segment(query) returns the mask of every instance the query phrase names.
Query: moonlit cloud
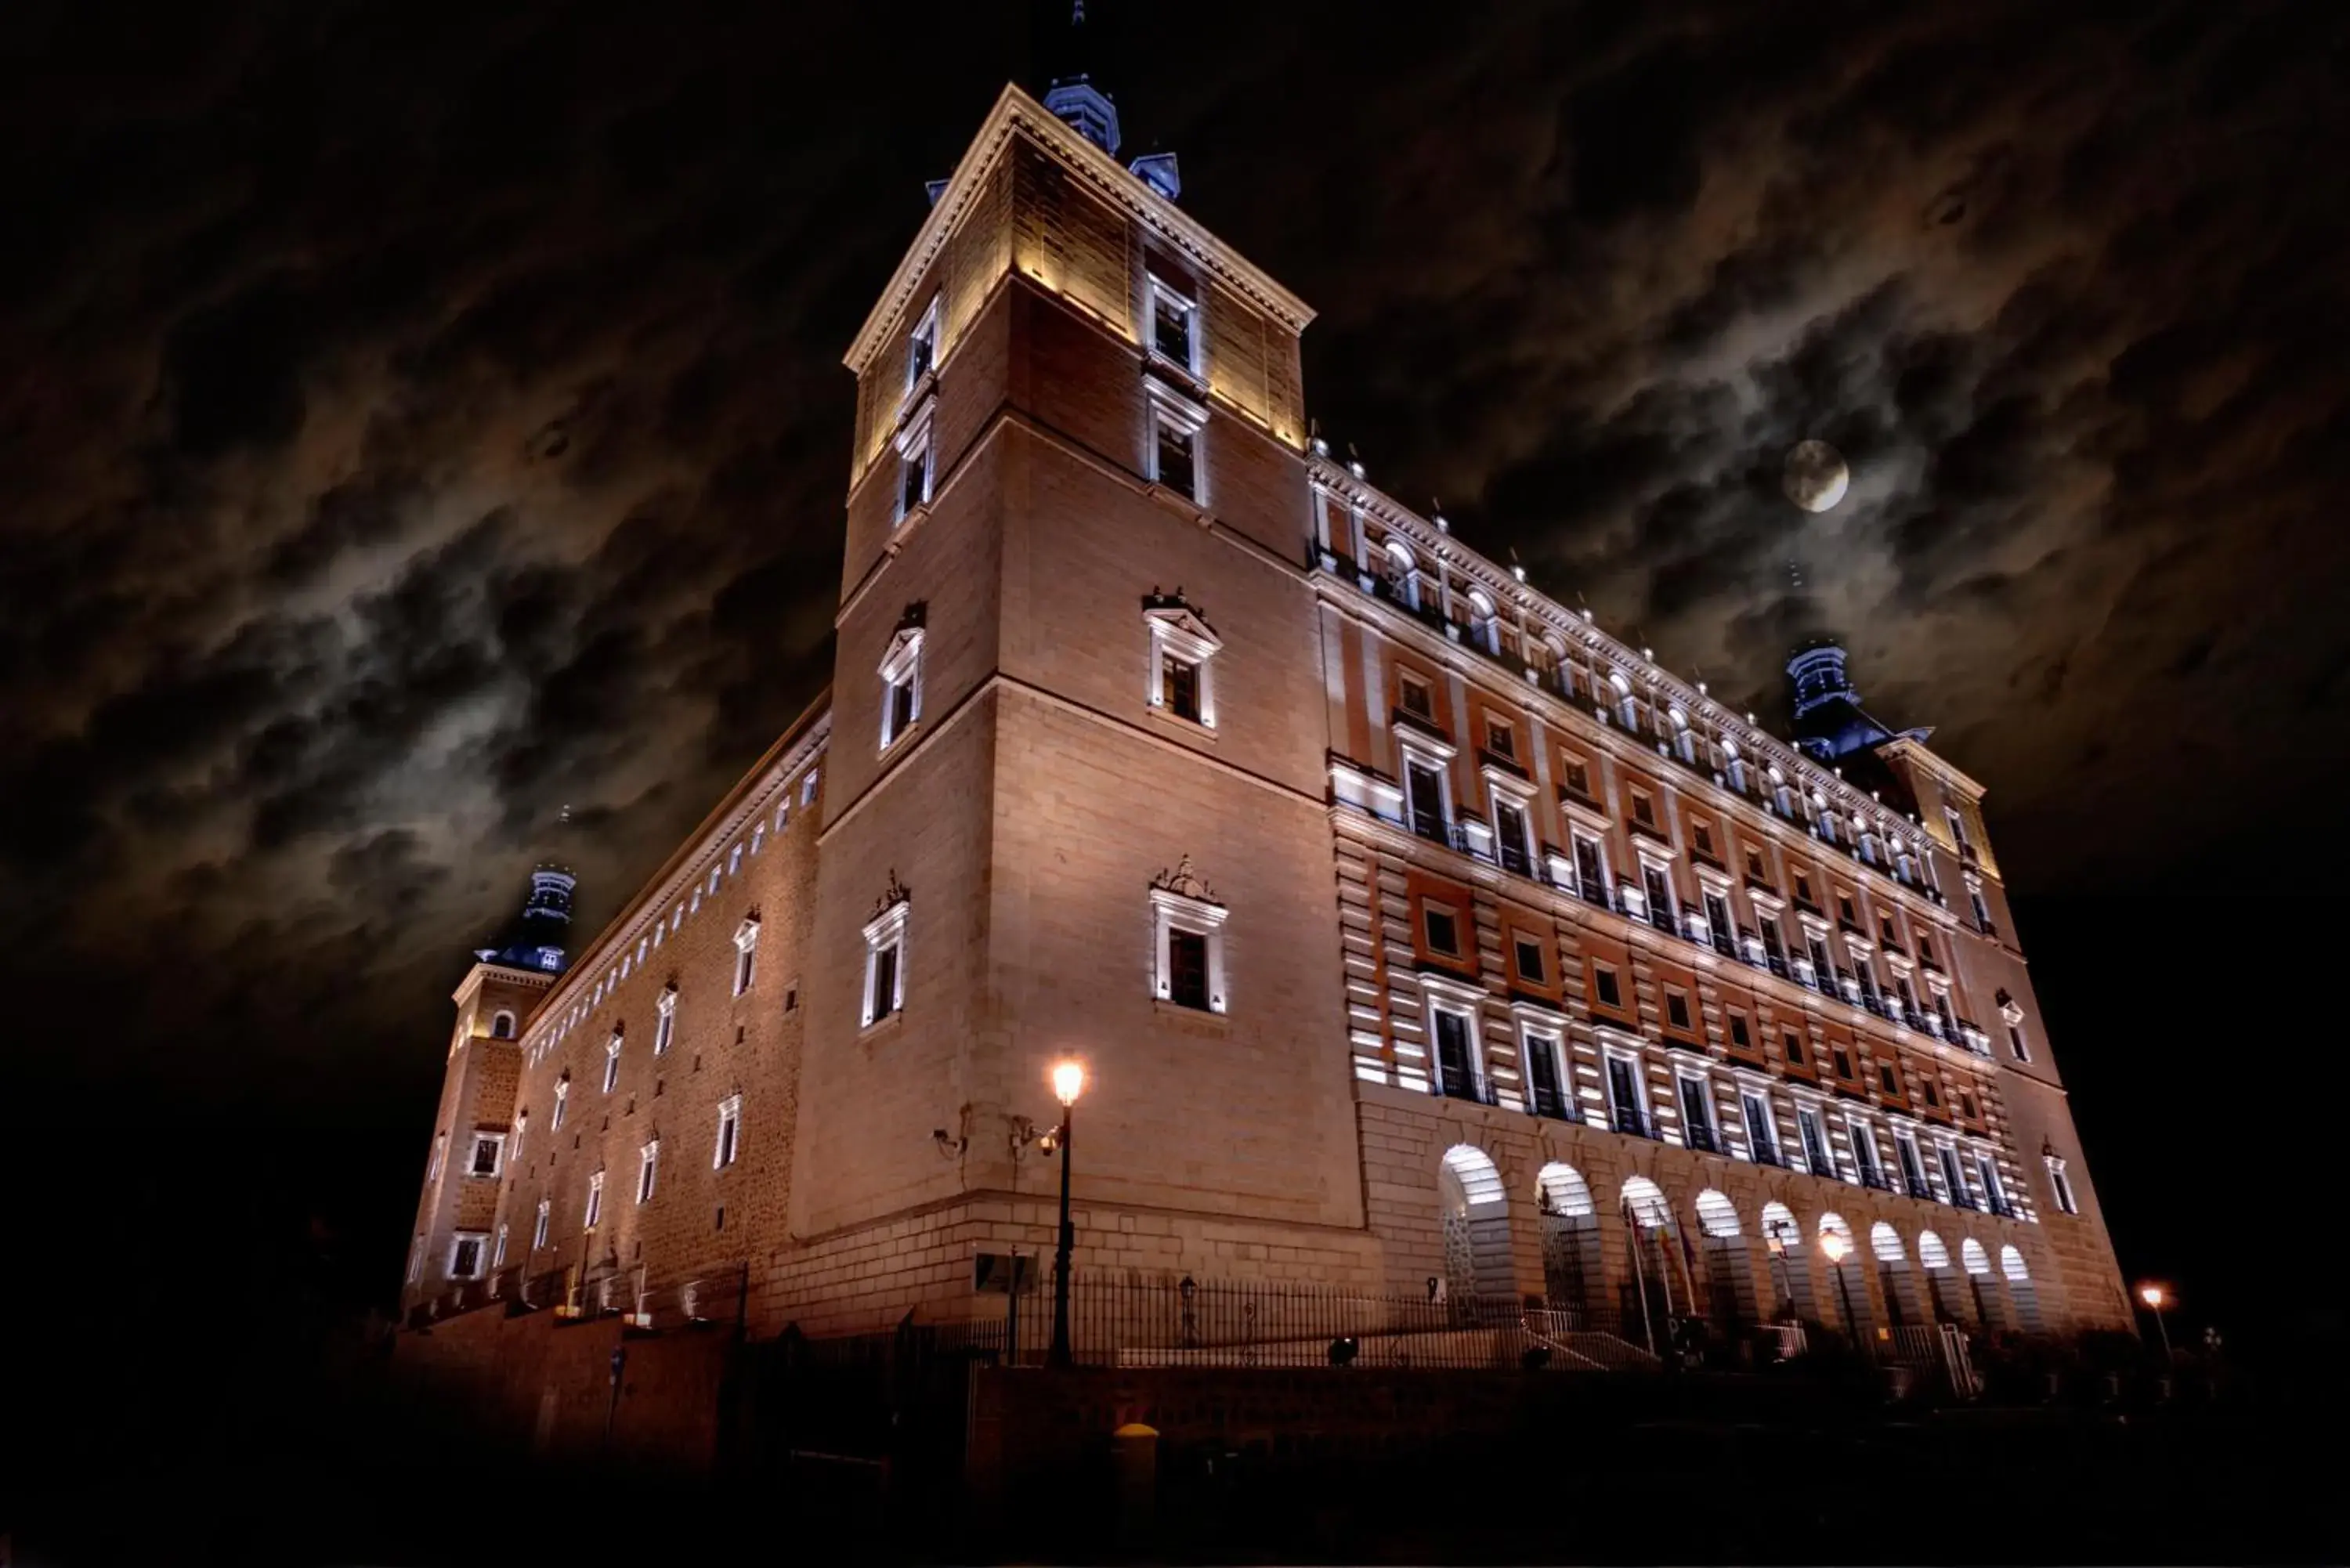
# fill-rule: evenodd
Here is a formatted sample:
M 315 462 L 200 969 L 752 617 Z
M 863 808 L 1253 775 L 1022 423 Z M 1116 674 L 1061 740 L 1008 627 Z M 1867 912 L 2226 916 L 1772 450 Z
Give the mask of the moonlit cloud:
M 831 19 L 660 7 L 622 21 L 548 6 L 442 21 L 398 8 L 171 20 L 134 36 L 66 15 L 41 41 L 44 74 L 5 102 L 13 228 L 40 238 L 0 265 L 0 471 L 11 474 L 0 615 L 0 936 L 25 975 L 101 980 L 139 954 L 122 1038 L 97 1071 L 173 1071 L 223 1050 L 354 1093 L 431 1077 L 452 966 L 506 911 L 566 803 L 592 917 L 611 909 L 827 678 L 851 390 L 837 355 L 1003 78 L 1029 71 L 1018 13 L 955 7 L 906 50 L 896 9 Z M 2345 328 L 2342 293 L 2342 23 L 2316 7 L 2182 5 L 2100 20 L 2022 5 L 1949 8 L 1457 6 L 1411 16 L 1182 6 L 1191 47 L 1164 48 L 1172 7 L 1109 7 L 1097 73 L 1121 99 L 1130 147 L 1181 152 L 1191 211 L 1321 308 L 1306 350 L 1312 409 L 1406 500 L 1441 496 L 1462 533 L 1742 704 L 1777 712 L 1791 554 L 1851 640 L 1866 695 L 1990 783 L 2012 864 L 2056 887 L 2143 877 L 2150 839 L 2194 853 L 2248 794 L 2308 776 L 2342 718 Z M 1805 435 L 1847 454 L 1852 493 L 1813 519 L 1778 496 L 1779 462 Z

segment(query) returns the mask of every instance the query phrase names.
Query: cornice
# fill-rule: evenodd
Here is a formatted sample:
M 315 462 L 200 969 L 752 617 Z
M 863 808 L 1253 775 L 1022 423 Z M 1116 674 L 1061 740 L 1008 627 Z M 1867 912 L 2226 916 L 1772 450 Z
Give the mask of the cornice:
M 846 367 L 861 376 L 931 264 L 983 190 L 988 177 L 1019 135 L 1177 249 L 1222 284 L 1271 314 L 1293 333 L 1301 333 L 1315 317 L 1311 307 L 1044 108 L 1016 85 L 1006 85 L 844 357 Z

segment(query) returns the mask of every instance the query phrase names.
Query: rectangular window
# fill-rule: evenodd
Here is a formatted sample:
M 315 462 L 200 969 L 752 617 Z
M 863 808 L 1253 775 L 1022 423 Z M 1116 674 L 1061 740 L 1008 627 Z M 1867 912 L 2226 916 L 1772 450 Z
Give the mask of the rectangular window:
M 923 316 L 910 334 L 906 386 L 910 391 L 934 368 L 940 314 L 940 300 L 934 296 Z
M 557 1080 L 554 1091 L 554 1109 L 550 1121 L 550 1131 L 559 1131 L 567 1119 L 570 1085 L 568 1078 Z
M 1645 792 L 1633 790 L 1630 794 L 1630 807 L 1633 819 L 1638 825 L 1652 828 L 1658 826 L 1653 798 Z
M 599 1221 L 606 1173 L 600 1170 L 590 1174 L 585 1217 L 585 1230 L 593 1231 Z
M 1643 887 L 1651 924 L 1667 930 L 1675 930 L 1677 913 L 1669 877 L 1663 868 L 1652 862 L 1643 861 Z
M 720 1101 L 717 1113 L 717 1133 L 713 1158 L 713 1169 L 723 1169 L 733 1164 L 738 1155 L 741 1116 L 741 1100 L 738 1095 Z
M 1514 958 L 1520 977 L 1532 985 L 1547 985 L 1546 966 L 1542 942 L 1535 939 L 1519 935 L 1513 940 Z
M 1607 1075 L 1611 1115 L 1615 1130 L 1622 1134 L 1645 1137 L 1649 1136 L 1645 1110 L 1638 1086 L 1639 1074 L 1637 1064 L 1629 1058 L 1610 1054 L 1607 1058 Z
M 1742 1092 L 1742 1106 L 1752 1158 L 1758 1162 L 1775 1166 L 1779 1164 L 1774 1120 L 1763 1094 L 1754 1089 Z
M 477 1133 L 474 1137 L 468 1174 L 475 1178 L 494 1178 L 499 1173 L 504 1139 L 502 1134 Z
M 2007 1027 L 2012 1054 L 2018 1062 L 2029 1064 L 2033 1059 L 2021 1024 L 2010 1023 Z
M 901 1003 L 901 987 L 899 970 L 900 951 L 899 944 L 893 940 L 871 950 L 868 955 L 866 1023 L 869 1024 L 894 1014 Z
M 1711 825 L 1703 822 L 1692 824 L 1692 853 L 1699 858 L 1718 863 L 1718 857 L 1713 841 Z
M 750 940 L 738 940 L 738 955 L 733 981 L 733 994 L 738 997 L 752 990 L 755 976 L 756 943 L 754 935 Z
M 2067 1173 L 2065 1161 L 2061 1158 L 2051 1156 L 2045 1161 L 2049 1175 L 2052 1191 L 2058 1210 L 2065 1215 L 2077 1215 L 2079 1211 L 2076 1197 Z
M 498 1227 L 495 1235 L 495 1241 L 490 1265 L 493 1270 L 502 1269 L 505 1264 L 508 1239 L 508 1227 L 502 1222 Z
M 1565 787 L 1573 794 L 1586 800 L 1592 798 L 1591 784 L 1587 764 L 1582 759 L 1568 757 L 1564 760 L 1564 774 Z
M 607 1058 L 602 1084 L 602 1092 L 608 1095 L 614 1091 L 619 1078 L 622 1040 L 619 1034 L 614 1034 L 608 1043 Z
M 1155 482 L 1191 500 L 1197 501 L 1195 435 L 1191 430 L 1162 414 L 1154 419 Z
M 1804 1036 L 1800 1031 L 1789 1029 L 1783 1032 L 1783 1048 L 1787 1063 L 1794 1066 L 1803 1066 L 1806 1060 Z
M 1976 1158 L 1977 1169 L 1987 1199 L 1994 1212 L 2005 1214 L 2012 1211 L 1994 1160 L 1990 1155 L 1979 1153 Z
M 1487 749 L 1497 757 L 1506 760 L 1515 760 L 1513 728 L 1505 722 L 1488 717 L 1486 724 Z
M 1810 881 L 1806 874 L 1798 872 L 1794 878 L 1794 897 L 1799 904 L 1816 909 L 1816 903 Z
M 1732 1048 L 1742 1051 L 1752 1050 L 1751 1028 L 1744 1013 L 1732 1012 L 1728 1015 L 1729 1040 Z
M 1736 956 L 1733 927 L 1727 900 L 1721 893 L 1708 889 L 1704 896 L 1704 907 L 1710 933 L 1716 950 L 1727 955 Z
M 1995 934 L 1987 900 L 1979 886 L 1970 885 L 1969 893 L 1973 917 L 1979 931 L 1986 935 Z
M 464 1280 L 478 1278 L 483 1272 L 485 1236 L 473 1232 L 458 1232 L 452 1240 L 448 1272 L 451 1278 Z
M 1813 1175 L 1834 1179 L 1837 1174 L 1819 1114 L 1812 1108 L 1799 1106 L 1797 1113 L 1799 1130 L 1808 1171 Z
M 910 673 L 887 684 L 882 744 L 886 746 L 906 732 L 914 722 L 916 691 L 913 676 Z
M 1883 1187 L 1884 1181 L 1878 1154 L 1870 1126 L 1865 1119 L 1857 1116 L 1847 1116 L 1846 1128 L 1862 1183 L 1871 1187 Z
M 1495 824 L 1499 859 L 1504 869 L 1521 876 L 1532 875 L 1532 864 L 1524 814 L 1520 805 L 1498 799 L 1495 804 Z
M 1535 1116 L 1572 1119 L 1572 1106 L 1563 1088 L 1561 1071 L 1562 1043 L 1557 1036 L 1529 1031 L 1523 1034 L 1522 1047 L 1532 1100 L 1531 1109 Z
M 674 1041 L 676 991 L 667 989 L 658 1002 L 653 1053 L 656 1056 L 664 1055 Z M 747 987 L 747 980 L 738 977 L 737 995 Z M 750 950 L 744 950 L 746 956 Z
M 1432 722 L 1434 719 L 1431 687 L 1428 681 L 1410 675 L 1404 675 L 1399 678 L 1399 706 L 1409 714 Z
M 1596 963 L 1594 971 L 1595 996 L 1600 1005 L 1619 1010 L 1624 1006 L 1618 975 L 1611 966 Z
M 1198 371 L 1197 341 L 1198 311 L 1195 304 L 1153 277 L 1149 280 L 1150 301 L 1150 342 L 1153 354 L 1196 376 Z
M 1787 961 L 1783 939 L 1777 916 L 1758 912 L 1758 928 L 1769 967 L 1775 972 L 1784 976 L 1787 972 Z
M 898 498 L 898 516 L 900 520 L 927 505 L 932 497 L 934 440 L 926 427 L 900 452 L 900 473 Z
M 1433 768 L 1416 762 L 1406 764 L 1406 780 L 1413 831 L 1420 836 L 1440 843 L 1449 842 L 1445 809 L 1445 794 L 1441 774 Z
M 1685 1139 L 1689 1147 L 1711 1153 L 1718 1149 L 1708 1080 L 1700 1076 L 1682 1075 L 1678 1082 Z
M 439 1178 L 443 1168 L 447 1146 L 447 1134 L 436 1134 L 428 1165 L 427 1180 L 433 1180 Z
M 1972 1208 L 1973 1204 L 1956 1151 L 1950 1145 L 1939 1145 L 1937 1148 L 1938 1158 L 1950 1202 L 1960 1207 Z
M 637 1190 L 637 1202 L 641 1205 L 653 1196 L 657 1182 L 660 1143 L 656 1140 L 646 1143 L 640 1150 L 639 1179 Z
M 1423 927 L 1426 942 L 1430 951 L 1452 957 L 1459 957 L 1461 953 L 1457 916 L 1451 909 L 1430 902 L 1423 905 Z
M 1930 1199 L 1931 1192 L 1921 1156 L 1913 1137 L 1905 1130 L 1897 1130 L 1895 1139 L 1905 1186 L 1909 1197 Z
M 543 1249 L 547 1245 L 551 1219 L 551 1200 L 541 1199 L 536 1207 L 534 1224 L 532 1246 L 534 1251 Z
M 1471 1040 L 1473 1022 L 1470 1014 L 1440 1004 L 1431 1010 L 1439 1092 L 1451 1097 L 1479 1098 Z
M 1197 722 L 1201 720 L 1199 666 L 1169 651 L 1161 657 L 1161 701 L 1164 707 L 1177 717 Z
M 1575 870 L 1580 892 L 1587 900 L 1599 901 L 1607 898 L 1607 886 L 1602 847 L 1597 839 L 1577 831 L 1572 836 Z
M 1689 1033 L 1693 1027 L 1690 999 L 1687 992 L 1677 988 L 1669 988 L 1665 992 L 1667 1020 L 1670 1027 Z
M 1205 1011 L 1209 1009 L 1209 939 L 1206 934 L 1193 930 L 1173 929 L 1169 930 L 1170 1000 L 1180 1006 Z

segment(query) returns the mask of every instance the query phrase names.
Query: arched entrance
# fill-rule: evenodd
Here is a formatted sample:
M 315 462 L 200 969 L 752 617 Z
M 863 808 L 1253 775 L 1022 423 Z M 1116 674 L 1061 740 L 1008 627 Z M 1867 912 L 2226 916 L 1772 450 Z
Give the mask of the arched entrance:
M 1761 1225 L 1768 1253 L 1775 1301 L 1773 1317 L 1818 1321 L 1820 1314 L 1815 1297 L 1809 1249 L 1805 1247 L 1799 1224 L 1787 1206 L 1774 1200 L 1764 1205 Z
M 1966 1317 L 1962 1294 L 1957 1290 L 1950 1255 L 1946 1245 L 1934 1231 L 1922 1231 L 1918 1241 L 1918 1262 L 1924 1276 L 1929 1311 L 1935 1322 L 1964 1322 Z
M 1829 1278 L 1829 1294 L 1839 1326 L 1856 1340 L 1866 1334 L 1872 1319 L 1863 1263 L 1851 1228 L 1840 1215 L 1831 1211 L 1822 1214 L 1817 1228 L 1821 1256 Z
M 1929 1318 L 1919 1295 L 1917 1278 L 1909 1266 L 1906 1249 L 1896 1229 L 1889 1222 L 1879 1220 L 1871 1227 L 1870 1248 L 1876 1262 L 1887 1314 L 1893 1327 L 1900 1327 L 1925 1322 Z
M 1543 1167 L 1536 1179 L 1545 1292 L 1551 1310 L 1575 1314 L 1580 1328 L 1605 1273 L 1596 1209 L 1584 1177 L 1571 1166 L 1554 1161 Z
M 1722 1192 L 1711 1189 L 1700 1191 L 1694 1204 L 1703 1241 L 1708 1298 L 1708 1314 L 1719 1329 L 1730 1330 L 1754 1321 L 1758 1316 L 1751 1255 L 1735 1207 Z
M 1960 1259 L 1977 1318 L 1986 1329 L 1998 1330 L 2011 1325 L 1992 1276 L 1991 1261 L 1983 1243 L 1968 1237 L 1961 1243 Z
M 1669 1205 L 1654 1181 L 1636 1175 L 1627 1179 L 1620 1190 L 1619 1204 L 1627 1229 L 1629 1262 L 1623 1283 L 1624 1333 L 1641 1332 L 1652 1349 L 1662 1347 L 1671 1318 L 1694 1310 L 1686 1265 L 1674 1255 L 1672 1218 Z
M 2013 1243 L 2002 1246 L 2000 1258 L 2002 1273 L 2005 1279 L 2022 1327 L 2028 1333 L 2044 1332 L 2044 1323 L 2035 1287 L 2020 1250 Z
M 1486 1296 L 1510 1297 L 1513 1293 L 1506 1194 L 1500 1174 L 1491 1158 L 1472 1145 L 1454 1145 L 1442 1158 L 1439 1179 L 1444 1249 L 1445 1299 L 1454 1303 L 1455 1317 L 1473 1317 L 1478 1299 Z

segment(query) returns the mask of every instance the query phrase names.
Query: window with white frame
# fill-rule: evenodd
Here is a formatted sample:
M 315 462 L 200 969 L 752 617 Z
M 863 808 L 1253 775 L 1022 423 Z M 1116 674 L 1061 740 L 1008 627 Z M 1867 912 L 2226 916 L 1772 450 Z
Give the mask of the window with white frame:
M 1897 1127 L 1894 1131 L 1895 1143 L 1906 1189 L 1910 1196 L 1924 1199 L 1931 1196 L 1922 1156 L 1914 1136 L 1907 1127 Z
M 518 1111 L 512 1127 L 507 1150 L 507 1158 L 518 1160 L 522 1156 L 529 1115 L 527 1107 Z
M 882 688 L 879 745 L 884 752 L 910 731 L 920 718 L 922 690 L 922 657 L 924 632 L 916 607 L 911 607 L 889 645 L 879 669 Z
M 2010 1207 L 1994 1157 L 1986 1151 L 1977 1151 L 1975 1155 L 1976 1170 L 1987 1199 L 1996 1212 L 2009 1212 Z
M 535 1213 L 532 1245 L 534 1251 L 544 1249 L 547 1245 L 551 1220 L 551 1199 L 542 1199 L 537 1203 Z
M 935 368 L 941 315 L 941 297 L 934 295 L 922 315 L 910 333 L 905 391 L 910 394 Z
M 612 1093 L 618 1084 L 622 1046 L 622 1034 L 617 1031 L 608 1037 L 601 1092 L 607 1095 Z
M 866 960 L 861 1025 L 871 1026 L 900 1012 L 904 1004 L 906 948 L 910 900 L 899 897 L 865 927 Z
M 1874 1188 L 1883 1186 L 1881 1166 L 1872 1127 L 1866 1118 L 1855 1115 L 1846 1116 L 1846 1130 L 1857 1169 L 1858 1180 Z
M 420 1234 L 413 1240 L 405 1277 L 408 1283 L 413 1284 L 418 1282 L 421 1274 L 426 1246 L 426 1238 Z
M 515 1015 L 510 1012 L 502 1010 L 494 1015 L 491 1031 L 492 1037 L 497 1039 L 510 1039 L 514 1036 L 515 1024 Z
M 674 1043 L 678 991 L 675 983 L 664 987 L 656 1000 L 656 1023 L 652 1050 L 657 1057 L 664 1054 Z M 744 988 L 738 984 L 737 994 Z
M 488 1238 L 485 1232 L 472 1231 L 459 1231 L 452 1236 L 447 1266 L 448 1278 L 461 1280 L 477 1279 L 483 1274 Z
M 804 806 L 813 805 L 819 785 L 819 771 L 812 768 L 803 778 L 800 794 L 800 804 Z
M 1438 843 L 1449 842 L 1450 806 L 1448 772 L 1438 759 L 1406 747 L 1404 753 L 1405 794 L 1412 832 Z
M 1603 841 L 1596 836 L 1576 828 L 1570 835 L 1577 893 L 1587 899 L 1605 903 L 1608 888 L 1606 852 Z
M 1778 1149 L 1778 1133 L 1766 1090 L 1749 1086 L 1741 1090 L 1742 1109 L 1748 1140 L 1750 1157 L 1757 1162 L 1775 1166 L 1782 1163 Z
M 1683 1127 L 1683 1140 L 1687 1147 L 1705 1152 L 1715 1152 L 1720 1147 L 1714 1118 L 1710 1079 L 1702 1073 L 1685 1073 L 1679 1074 L 1677 1085 Z
M 1451 1097 L 1482 1100 L 1483 1072 L 1475 990 L 1430 984 L 1422 977 L 1428 1001 L 1428 1030 L 1437 1092 Z
M 733 940 L 737 953 L 733 981 L 733 995 L 739 997 L 751 990 L 754 982 L 760 921 L 754 917 L 745 919 L 738 929 Z
M 741 1096 L 737 1094 L 720 1100 L 717 1109 L 717 1127 L 712 1168 L 723 1170 L 734 1163 L 738 1155 L 742 1108 Z
M 1520 1053 L 1530 1111 L 1536 1116 L 1576 1120 L 1563 1034 L 1558 1030 L 1521 1020 Z
M 567 1117 L 571 1085 L 567 1073 L 557 1080 L 554 1086 L 554 1108 L 550 1120 L 550 1131 L 559 1131 L 563 1126 Z
M 447 1136 L 445 1132 L 436 1134 L 428 1165 L 427 1180 L 438 1179 L 444 1167 L 447 1146 Z
M 660 1151 L 659 1139 L 650 1139 L 640 1147 L 639 1174 L 636 1199 L 639 1205 L 647 1201 L 654 1195 L 657 1183 Z
M 2065 1215 L 2077 1215 L 2079 1211 L 2076 1196 L 2067 1173 L 2066 1161 L 2061 1157 L 2051 1154 L 2043 1157 L 2056 1208 Z
M 1148 895 L 1153 928 L 1153 996 L 1171 1004 L 1220 1014 L 1227 1011 L 1226 972 L 1223 928 L 1229 912 L 1186 855 L 1172 871 L 1164 871 L 1152 880 Z
M 1200 374 L 1200 315 L 1197 303 L 1153 275 L 1148 276 L 1149 351 L 1155 358 L 1172 364 L 1195 379 Z
M 1798 1128 L 1807 1169 L 1811 1175 L 1833 1179 L 1838 1174 L 1832 1154 L 1820 1112 L 1814 1106 L 1799 1106 L 1797 1109 Z
M 933 498 L 936 449 L 934 428 L 935 399 L 931 399 L 909 421 L 895 441 L 899 467 L 894 521 L 899 521 L 928 505 Z
M 506 1136 L 501 1132 L 477 1131 L 473 1136 L 467 1173 L 472 1178 L 494 1178 L 500 1173 Z
M 1149 652 L 1146 701 L 1156 711 L 1212 729 L 1216 723 L 1214 659 L 1222 642 L 1199 612 L 1178 596 L 1150 595 L 1143 601 Z
M 1973 1204 L 1956 1148 L 1949 1143 L 1937 1143 L 1936 1153 L 1950 1201 L 1960 1206 L 1971 1208 Z
M 2033 1058 L 2020 1018 L 2010 1018 L 2007 1022 L 2007 1031 L 2012 1056 L 2020 1063 L 2030 1064 Z
M 1146 383 L 1149 404 L 1149 480 L 1196 504 L 1204 502 L 1199 443 L 1207 422 L 1208 410 L 1154 380 Z
M 1532 846 L 1528 823 L 1528 809 L 1532 790 L 1523 787 L 1520 781 L 1497 770 L 1488 770 L 1497 860 L 1506 869 L 1521 876 L 1533 874 Z
M 508 1238 L 508 1226 L 503 1222 L 497 1227 L 490 1267 L 494 1270 L 504 1268 L 506 1259 Z
M 585 1211 L 584 1229 L 592 1231 L 599 1223 L 605 1182 L 605 1171 L 598 1170 L 590 1174 Z
M 1613 1128 L 1617 1132 L 1644 1137 L 1650 1137 L 1645 1091 L 1645 1073 L 1638 1057 L 1627 1053 L 1610 1050 L 1605 1055 L 1605 1080 Z

